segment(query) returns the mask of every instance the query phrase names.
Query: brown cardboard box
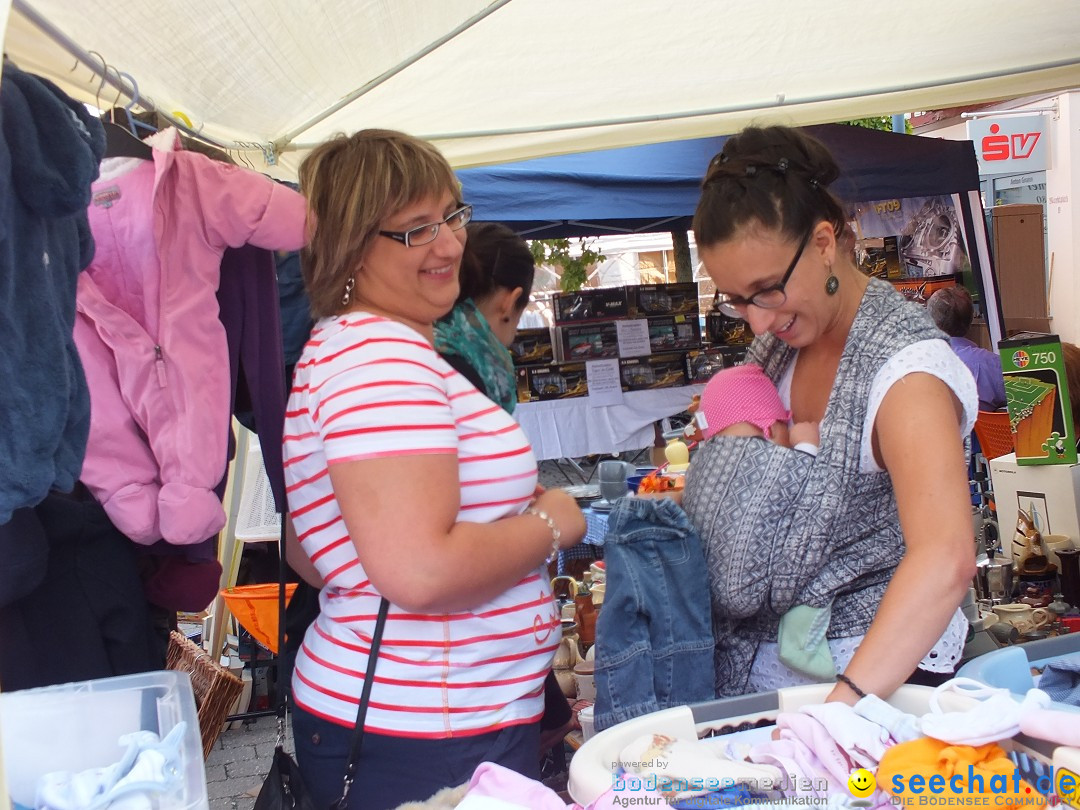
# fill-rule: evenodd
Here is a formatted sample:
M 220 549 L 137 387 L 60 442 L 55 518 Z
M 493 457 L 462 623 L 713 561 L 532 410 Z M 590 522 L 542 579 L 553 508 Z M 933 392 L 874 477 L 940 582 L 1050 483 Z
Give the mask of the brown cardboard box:
M 541 328 L 519 329 L 516 333 L 515 339 L 509 348 L 515 365 L 532 365 L 553 363 L 555 359 L 551 331 L 548 327 Z
M 1050 327 L 1046 287 L 1047 283 L 1043 225 L 1043 206 L 1035 204 L 1009 204 L 992 208 L 992 249 L 1006 334 L 1012 335 L 1019 331 L 1050 332 Z
M 588 392 L 586 372 L 586 364 L 582 363 L 553 364 L 544 366 L 519 367 L 517 371 L 518 402 L 543 401 L 587 396 Z
M 620 375 L 623 389 L 628 391 L 675 387 L 687 385 L 687 377 L 683 353 L 666 353 L 636 358 L 620 359 Z

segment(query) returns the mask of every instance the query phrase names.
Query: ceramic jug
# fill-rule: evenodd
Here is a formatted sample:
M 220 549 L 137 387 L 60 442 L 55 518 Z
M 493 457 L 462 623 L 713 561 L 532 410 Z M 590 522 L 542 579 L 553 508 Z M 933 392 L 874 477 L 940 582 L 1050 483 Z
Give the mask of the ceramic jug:
M 1020 603 L 1010 603 L 994 606 L 993 611 L 1002 622 L 1006 622 L 1013 625 L 1021 635 L 1040 628 L 1054 620 L 1053 616 L 1045 608 L 1034 608 L 1029 605 Z

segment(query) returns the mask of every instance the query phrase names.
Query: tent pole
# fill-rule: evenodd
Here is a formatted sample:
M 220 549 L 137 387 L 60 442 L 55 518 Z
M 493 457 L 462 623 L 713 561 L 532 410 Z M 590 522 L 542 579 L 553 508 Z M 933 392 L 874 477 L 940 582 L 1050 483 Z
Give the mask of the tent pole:
M 345 96 L 334 104 L 275 140 L 274 147 L 279 152 L 289 146 L 295 138 L 331 116 L 421 59 L 510 2 L 510 0 L 495 0 L 482 10 L 417 52 Z
M 94 72 L 97 76 L 102 77 L 104 82 L 130 98 L 129 88 L 120 80 L 112 76 L 99 61 L 96 57 L 73 41 L 28 4 L 25 0 L 12 0 L 12 8 L 24 16 L 37 28 L 60 47 Z M 140 105 L 153 112 L 157 112 L 146 99 L 140 99 Z
M 987 326 L 992 346 L 996 352 L 998 342 L 1005 337 L 1003 326 L 1004 322 L 1003 314 L 985 230 L 985 220 L 981 218 L 981 203 L 979 207 L 980 220 L 976 222 L 972 204 L 972 197 L 979 199 L 977 191 L 957 193 L 965 232 L 967 236 L 967 250 L 974 280 L 980 299 L 980 303 Z

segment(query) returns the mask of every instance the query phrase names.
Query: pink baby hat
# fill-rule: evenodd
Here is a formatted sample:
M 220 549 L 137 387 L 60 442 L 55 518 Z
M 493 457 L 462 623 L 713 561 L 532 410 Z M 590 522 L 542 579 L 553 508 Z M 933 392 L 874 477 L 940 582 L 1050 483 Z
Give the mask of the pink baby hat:
M 739 422 L 747 422 L 759 427 L 767 438 L 771 438 L 771 428 L 776 421 L 789 421 L 791 413 L 783 407 L 775 386 L 758 365 L 747 364 L 722 369 L 711 378 L 702 393 L 698 412 L 698 422 L 705 440 L 709 439 L 719 431 Z

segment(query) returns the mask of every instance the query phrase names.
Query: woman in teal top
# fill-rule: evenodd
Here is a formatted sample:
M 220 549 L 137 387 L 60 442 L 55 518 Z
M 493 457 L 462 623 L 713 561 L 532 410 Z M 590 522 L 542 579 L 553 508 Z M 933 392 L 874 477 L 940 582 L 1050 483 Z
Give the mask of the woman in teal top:
M 491 399 L 509 412 L 513 411 L 516 400 L 515 375 L 508 347 L 514 339 L 521 314 L 529 302 L 535 269 L 533 257 L 524 241 L 508 227 L 495 223 L 470 223 L 460 274 L 460 293 L 454 308 L 435 325 L 435 348 L 444 359 Z

